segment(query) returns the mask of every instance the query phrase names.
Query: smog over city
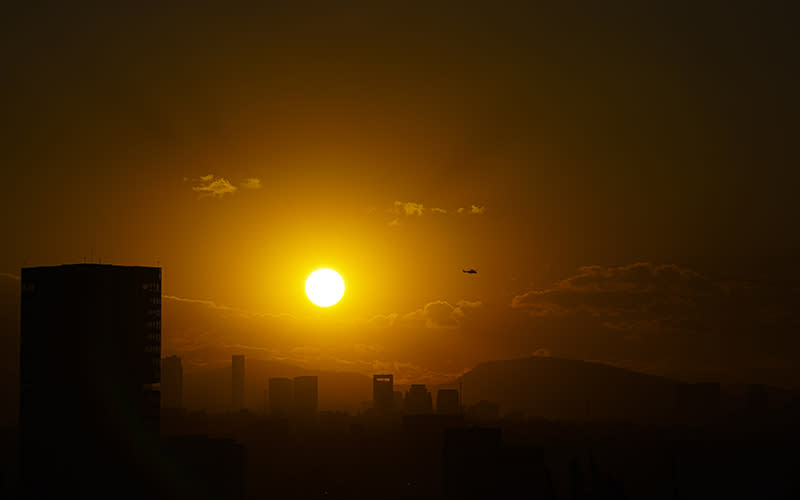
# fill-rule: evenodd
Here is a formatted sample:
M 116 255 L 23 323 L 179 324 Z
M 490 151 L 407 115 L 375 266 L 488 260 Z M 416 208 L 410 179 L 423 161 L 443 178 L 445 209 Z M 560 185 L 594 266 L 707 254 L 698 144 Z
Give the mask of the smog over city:
M 793 2 L 265 2 L 251 5 L 22 2 L 1 7 L 2 101 L 0 233 L 0 498 L 86 498 L 252 499 L 273 498 L 796 498 L 800 493 L 800 235 L 798 224 L 799 9 Z

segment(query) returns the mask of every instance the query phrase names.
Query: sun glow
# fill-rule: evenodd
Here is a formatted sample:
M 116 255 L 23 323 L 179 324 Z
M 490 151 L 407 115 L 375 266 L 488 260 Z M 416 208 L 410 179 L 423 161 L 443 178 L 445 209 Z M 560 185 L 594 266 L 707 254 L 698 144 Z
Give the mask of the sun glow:
M 344 294 L 345 286 L 343 279 L 337 272 L 330 269 L 317 269 L 307 278 L 305 286 L 307 296 L 311 302 L 320 307 L 329 307 L 339 302 Z

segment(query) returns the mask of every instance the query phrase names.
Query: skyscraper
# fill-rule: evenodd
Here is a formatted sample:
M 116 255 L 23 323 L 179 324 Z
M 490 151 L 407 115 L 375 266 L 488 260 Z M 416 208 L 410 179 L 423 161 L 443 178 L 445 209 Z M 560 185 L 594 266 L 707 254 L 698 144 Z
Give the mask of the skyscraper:
M 437 392 L 436 409 L 437 414 L 456 414 L 460 413 L 459 400 L 459 392 L 455 389 L 441 389 Z
M 240 410 L 245 407 L 244 402 L 245 369 L 245 355 L 232 355 L 232 406 L 234 410 Z
M 182 361 L 180 357 L 173 355 L 162 359 L 162 365 L 161 369 L 162 373 L 161 392 L 163 404 L 164 408 L 178 409 L 183 408 L 183 401 L 182 397 L 183 391 L 183 376 Z
M 317 376 L 299 376 L 294 378 L 294 407 L 295 411 L 298 416 L 311 416 L 316 415 L 318 403 L 318 381 Z
M 269 378 L 269 411 L 274 415 L 286 416 L 291 412 L 293 401 L 293 391 L 294 389 L 292 380 L 288 378 Z
M 161 286 L 161 268 L 88 264 L 23 268 L 21 278 L 20 420 L 22 484 L 32 497 L 96 496 L 112 484 L 141 484 L 147 472 L 142 469 L 156 460 L 160 408 Z
M 373 375 L 373 406 L 376 411 L 384 414 L 392 411 L 394 399 L 393 384 L 393 375 L 389 374 L 384 375 Z
M 406 394 L 404 403 L 406 412 L 410 414 L 428 414 L 433 413 L 432 402 L 432 398 L 430 393 L 424 384 L 412 384 L 410 388 Z

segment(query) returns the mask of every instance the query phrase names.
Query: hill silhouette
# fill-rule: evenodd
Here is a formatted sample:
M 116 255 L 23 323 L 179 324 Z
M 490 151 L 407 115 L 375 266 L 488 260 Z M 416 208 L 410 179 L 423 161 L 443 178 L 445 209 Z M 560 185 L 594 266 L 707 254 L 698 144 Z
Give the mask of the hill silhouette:
M 589 419 L 622 419 L 656 421 L 661 420 L 673 410 L 674 406 L 678 381 L 598 363 L 549 357 L 527 357 L 518 359 L 485 362 L 476 366 L 456 381 L 463 383 L 463 401 L 467 406 L 482 400 L 498 402 L 502 413 L 520 411 L 528 415 L 556 419 L 584 420 Z

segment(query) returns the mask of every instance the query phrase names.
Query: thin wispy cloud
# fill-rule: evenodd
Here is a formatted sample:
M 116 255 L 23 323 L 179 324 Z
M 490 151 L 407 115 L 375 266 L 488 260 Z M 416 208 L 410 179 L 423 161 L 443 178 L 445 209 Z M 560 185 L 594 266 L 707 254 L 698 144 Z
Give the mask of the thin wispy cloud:
M 377 316 L 358 322 L 369 327 L 378 328 L 389 328 L 402 325 L 411 325 L 418 324 L 430 329 L 454 329 L 460 327 L 467 314 L 472 310 L 482 307 L 482 302 L 462 300 L 453 305 L 446 301 L 438 300 L 429 303 L 417 310 L 404 314 L 393 313 Z
M 486 210 L 485 206 L 480 205 L 476 205 L 472 204 L 470 208 L 459 207 L 456 211 L 457 214 L 476 215 L 481 215 L 485 214 Z
M 199 193 L 200 197 L 206 197 L 221 198 L 226 195 L 235 193 L 238 188 L 226 179 L 221 177 L 217 177 L 211 174 L 200 177 L 198 185 L 192 186 L 192 191 Z
M 192 191 L 198 193 L 200 198 L 204 198 L 208 197 L 215 198 L 220 198 L 237 193 L 238 189 L 253 190 L 257 190 L 262 188 L 261 179 L 256 177 L 250 177 L 239 183 L 238 187 L 232 182 L 226 178 L 218 176 L 214 174 L 208 174 L 192 180 Z M 188 178 L 184 177 L 184 182 L 188 181 Z
M 392 214 L 393 218 L 388 223 L 389 226 L 399 226 L 403 217 L 419 217 L 428 214 L 444 215 L 448 214 L 459 215 L 457 214 L 468 215 L 484 215 L 487 209 L 482 205 L 473 204 L 468 208 L 461 207 L 457 209 L 450 210 L 439 207 L 426 208 L 423 203 L 411 201 L 403 201 L 395 200 L 388 212 Z
M 167 295 L 162 295 L 162 299 L 178 302 L 188 303 L 201 305 L 213 309 L 241 316 L 252 317 L 278 317 L 293 318 L 292 314 L 284 313 L 273 313 L 255 312 L 216 303 L 215 301 L 203 299 L 198 299 Z

